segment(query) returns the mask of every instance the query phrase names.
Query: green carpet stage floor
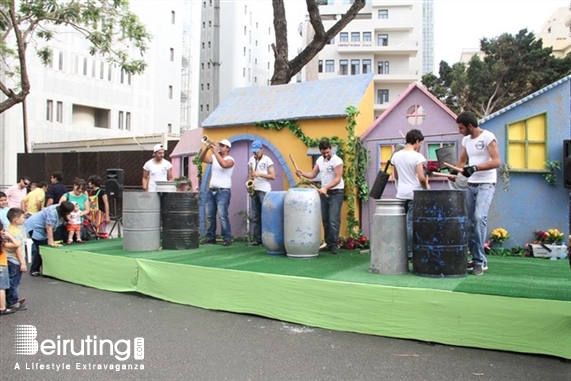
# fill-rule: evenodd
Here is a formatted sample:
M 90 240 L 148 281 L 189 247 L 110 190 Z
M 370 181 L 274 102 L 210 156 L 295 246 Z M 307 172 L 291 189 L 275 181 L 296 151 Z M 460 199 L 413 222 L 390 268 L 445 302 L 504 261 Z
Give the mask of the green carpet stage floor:
M 110 291 L 137 292 L 169 301 L 210 309 L 252 314 L 314 327 L 463 346 L 549 355 L 571 359 L 571 272 L 568 261 L 546 259 L 493 256 L 489 258 L 489 270 L 481 277 L 471 276 L 456 278 L 431 278 L 412 275 L 382 275 L 369 273 L 370 257 L 357 251 L 341 250 L 338 256 L 326 252 L 314 259 L 291 259 L 284 256 L 269 256 L 262 247 L 248 247 L 243 243 L 235 243 L 231 246 L 205 245 L 195 250 L 179 251 L 123 252 L 121 239 L 109 239 L 56 248 L 41 247 L 45 275 L 71 282 Z

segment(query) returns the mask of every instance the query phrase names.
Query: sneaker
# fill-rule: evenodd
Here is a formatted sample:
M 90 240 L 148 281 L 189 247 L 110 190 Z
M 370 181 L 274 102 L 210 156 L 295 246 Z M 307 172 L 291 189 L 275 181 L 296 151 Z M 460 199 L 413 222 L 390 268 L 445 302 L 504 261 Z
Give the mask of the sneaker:
M 325 247 L 321 247 L 319 250 L 319 252 L 327 252 L 332 250 L 330 246 L 323 246 Z
M 206 239 L 206 238 L 202 240 L 199 242 L 202 244 L 216 244 L 216 240 L 214 239 Z
M 483 275 L 484 270 L 483 269 L 483 265 L 480 265 L 474 264 L 472 271 L 472 274 L 478 276 Z
M 474 261 L 469 261 L 467 265 L 467 271 L 473 271 L 474 263 Z M 482 268 L 484 271 L 489 269 L 488 268 L 487 263 L 484 263 L 482 266 Z
M 224 241 L 222 245 L 223 246 L 229 246 L 233 243 L 230 241 Z
M 38 277 L 42 274 L 41 273 L 36 271 L 37 272 L 32 272 L 29 274 L 33 277 Z
M 334 254 L 338 254 L 339 248 L 338 246 L 332 246 L 331 249 L 331 253 Z
M 11 309 L 15 311 L 22 311 L 27 310 L 27 305 L 26 307 L 25 303 L 19 302 L 17 304 L 10 306 L 8 306 L 8 309 Z
M 258 246 L 262 244 L 258 241 L 251 241 L 253 242 L 249 242 L 248 245 L 249 246 Z

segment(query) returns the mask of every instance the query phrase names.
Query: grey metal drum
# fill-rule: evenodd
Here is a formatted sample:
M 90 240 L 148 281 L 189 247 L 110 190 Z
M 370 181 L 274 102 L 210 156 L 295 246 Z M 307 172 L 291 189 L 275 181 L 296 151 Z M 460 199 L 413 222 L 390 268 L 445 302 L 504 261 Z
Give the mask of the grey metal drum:
M 160 199 L 158 193 L 154 192 L 123 192 L 123 249 L 127 251 L 152 251 L 157 250 L 160 246 Z

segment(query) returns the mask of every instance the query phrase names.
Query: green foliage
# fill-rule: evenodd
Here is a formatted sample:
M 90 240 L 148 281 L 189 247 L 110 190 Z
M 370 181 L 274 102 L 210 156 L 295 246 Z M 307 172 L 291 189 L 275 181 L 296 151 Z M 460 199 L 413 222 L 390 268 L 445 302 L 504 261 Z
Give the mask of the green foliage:
M 440 62 L 439 77 L 431 73 L 423 76 L 422 81 L 426 88 L 430 91 L 456 113 L 463 111 L 473 111 L 480 119 L 562 78 L 571 73 L 571 56 L 564 58 L 556 58 L 551 55 L 552 47 L 543 48 L 541 39 L 537 40 L 532 32 L 523 29 L 515 35 L 506 33 L 491 39 L 483 38 L 480 43 L 480 50 L 485 54 L 483 59 L 476 55 L 472 57 L 468 65 L 461 63 L 456 63 L 452 67 L 444 61 Z
M 558 161 L 554 161 L 546 160 L 544 164 L 547 168 L 549 172 L 543 175 L 546 181 L 551 185 L 555 186 L 557 183 L 557 176 L 556 171 L 561 170 L 562 166 L 562 162 Z
M 25 99 L 30 88 L 26 66 L 26 48 L 33 45 L 40 60 L 46 65 L 51 62 L 52 54 L 49 42 L 59 33 L 76 33 L 83 36 L 91 44 L 88 50 L 91 55 L 98 54 L 106 58 L 107 62 L 116 64 L 128 74 L 141 74 L 147 65 L 142 58 L 147 49 L 147 45 L 151 38 L 145 27 L 134 13 L 129 12 L 127 0 L 81 0 L 60 2 L 56 0 L 26 1 L 0 0 L 0 50 L 3 58 L 0 62 L 0 70 L 10 77 L 14 77 L 19 74 L 20 79 L 17 85 L 21 86 L 19 93 L 8 94 L 8 99 L 0 103 L 0 113 Z M 13 84 L 1 81 L 0 88 L 14 88 Z
M 514 246 L 510 248 L 502 248 L 504 247 L 490 249 L 487 253 L 487 255 L 508 256 L 515 256 L 524 257 L 528 253 L 528 249 L 518 246 Z
M 362 237 L 362 231 L 355 212 L 355 202 L 356 198 L 364 202 L 367 201 L 369 192 L 366 180 L 366 172 L 368 160 L 369 160 L 367 151 L 360 140 L 355 134 L 356 121 L 356 117 L 359 113 L 356 107 L 352 106 L 346 107 L 348 125 L 346 126 L 347 136 L 346 141 L 336 136 L 330 137 L 321 137 L 313 139 L 305 135 L 297 121 L 282 121 L 267 123 L 255 123 L 256 127 L 268 130 L 274 130 L 279 131 L 286 128 L 295 136 L 301 140 L 307 147 L 317 147 L 322 139 L 327 139 L 334 145 L 338 147 L 337 154 L 345 163 L 343 177 L 345 184 L 345 198 L 348 202 L 347 233 L 350 238 L 355 239 Z M 306 183 L 301 180 L 300 184 L 305 185 Z

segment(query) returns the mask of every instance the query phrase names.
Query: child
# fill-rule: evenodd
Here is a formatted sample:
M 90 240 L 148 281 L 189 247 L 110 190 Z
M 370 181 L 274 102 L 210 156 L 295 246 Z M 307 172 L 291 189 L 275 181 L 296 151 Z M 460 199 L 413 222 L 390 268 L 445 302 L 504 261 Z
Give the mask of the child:
M 5 235 L 2 233 L 4 226 L 0 220 L 0 315 L 5 315 L 14 313 L 16 311 L 6 307 L 5 292 L 6 289 L 9 289 L 10 285 L 8 269 L 7 264 L 7 257 L 4 246 Z
M 0 221 L 6 229 L 9 225 L 9 222 L 7 218 L 7 213 L 9 209 L 8 204 L 8 200 L 7 196 L 4 192 L 0 192 Z M 4 229 L 0 229 L 1 232 Z
M 22 273 L 26 272 L 27 268 L 24 256 L 25 250 L 24 235 L 19 227 L 24 224 L 25 215 L 22 209 L 18 208 L 11 208 L 7 214 L 8 219 L 10 223 L 6 230 L 7 234 L 13 242 L 5 242 L 5 250 L 7 255 L 10 285 L 6 293 L 6 301 L 8 308 L 18 311 L 26 310 L 25 299 L 19 299 L 19 286 L 21 281 Z
M 72 243 L 74 234 L 75 233 L 77 243 L 83 243 L 81 236 L 81 219 L 82 213 L 77 202 L 73 202 L 74 210 L 70 213 L 69 218 L 67 225 L 68 238 L 67 243 L 68 245 Z

